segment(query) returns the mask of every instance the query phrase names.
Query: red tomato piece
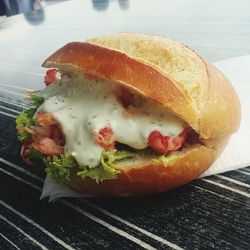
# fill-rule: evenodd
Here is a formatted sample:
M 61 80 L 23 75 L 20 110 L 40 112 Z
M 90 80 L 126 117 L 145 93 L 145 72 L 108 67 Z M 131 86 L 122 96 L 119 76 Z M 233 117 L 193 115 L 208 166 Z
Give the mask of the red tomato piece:
M 169 143 L 168 147 L 169 151 L 173 151 L 177 150 L 182 146 L 185 141 L 187 137 L 187 132 L 185 129 L 182 133 L 175 137 L 170 137 L 169 142 Z
M 161 154 L 165 154 L 170 151 L 174 151 L 179 149 L 183 144 L 185 141 L 187 137 L 187 130 L 185 129 L 184 131 L 177 136 L 175 137 L 171 137 L 162 135 L 159 131 L 154 131 L 149 135 L 148 140 L 148 145 L 156 152 Z
M 162 154 L 166 154 L 168 151 L 168 145 L 169 137 L 165 136 L 163 136 L 160 132 L 156 131 L 152 131 L 148 138 L 148 144 L 152 149 L 158 153 Z
M 109 127 L 105 127 L 101 129 L 100 129 L 98 133 L 95 133 L 95 142 L 99 145 L 105 149 L 114 149 L 115 147 L 115 140 L 113 132 L 111 128 Z
M 44 82 L 46 85 L 47 86 L 54 83 L 55 81 L 56 83 L 59 79 L 56 75 L 58 71 L 57 69 L 50 69 L 46 72 L 46 76 L 44 78 Z

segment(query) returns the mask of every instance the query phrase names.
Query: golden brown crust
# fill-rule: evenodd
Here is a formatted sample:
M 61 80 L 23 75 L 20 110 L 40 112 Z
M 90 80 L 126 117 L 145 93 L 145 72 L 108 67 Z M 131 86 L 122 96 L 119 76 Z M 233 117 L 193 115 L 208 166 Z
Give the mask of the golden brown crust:
M 200 175 L 210 166 L 215 159 L 216 155 L 216 150 L 197 144 L 184 153 L 180 153 L 178 156 L 170 158 L 170 160 L 167 166 L 151 161 L 143 163 L 139 161 L 126 166 L 117 166 L 116 168 L 121 171 L 117 179 L 109 181 L 105 181 L 98 184 L 93 180 L 89 179 L 82 180 L 81 178 L 73 174 L 71 183 L 68 184 L 78 191 L 101 195 L 108 195 L 106 196 L 115 195 L 124 196 L 148 194 L 163 192 L 177 187 L 187 183 L 198 177 Z
M 88 40 L 89 43 L 101 46 L 109 49 L 118 51 L 125 54 L 130 57 L 152 66 L 174 79 L 173 83 L 187 93 L 187 94 L 191 99 L 194 105 L 199 108 L 203 105 L 202 100 L 204 99 L 204 95 L 207 91 L 208 81 L 206 66 L 202 58 L 199 56 L 192 50 L 185 45 L 168 38 L 161 36 L 130 33 L 120 33 L 107 36 L 94 38 Z
M 199 122 L 193 126 L 187 121 L 200 135 L 203 139 L 224 137 L 231 134 L 237 130 L 239 126 L 240 116 L 240 105 L 238 97 L 228 80 L 220 71 L 206 61 L 185 45 L 178 42 L 162 36 L 128 33 L 120 33 L 107 36 L 90 39 L 87 41 L 93 44 L 101 46 L 124 53 L 130 57 L 152 66 L 171 79 L 176 80 L 171 83 L 180 87 L 192 101 L 193 107 L 197 107 L 194 111 Z
M 200 121 L 199 128 L 199 132 L 202 136 L 203 139 L 216 138 L 223 137 L 231 134 L 236 131 L 239 127 L 240 123 L 240 115 L 241 117 L 240 104 L 239 99 L 231 84 L 225 76 L 217 69 L 213 66 L 207 63 L 207 71 L 209 79 L 209 87 L 206 96 L 206 103 L 204 107 L 201 111 Z
M 228 136 L 218 139 L 213 139 L 201 140 L 201 143 L 205 146 L 214 150 L 215 150 L 215 159 L 217 159 L 224 149 L 228 143 L 230 139 L 230 136 Z
M 133 89 L 146 97 L 168 109 L 184 120 L 188 124 L 204 139 L 224 137 L 231 134 L 237 130 L 239 126 L 240 116 L 240 103 L 238 97 L 230 83 L 222 73 L 214 67 L 204 61 L 199 61 L 199 64 L 203 62 L 207 73 L 207 77 L 201 80 L 205 81 L 203 89 L 200 90 L 202 98 L 198 102 L 179 84 L 169 75 L 160 68 L 147 62 L 139 61 L 134 58 L 133 59 L 122 53 L 102 47 L 86 43 L 72 42 L 57 51 L 44 62 L 42 66 L 65 68 L 72 70 L 80 71 L 123 84 Z
M 98 76 L 98 77 L 107 79 L 121 83 L 135 90 L 146 97 L 159 104 L 169 109 L 192 126 L 191 124 L 197 124 L 197 115 L 189 97 L 179 88 L 166 76 L 162 73 L 160 73 L 154 68 L 128 57 L 124 54 L 98 46 L 86 43 L 72 42 L 57 51 L 44 62 L 42 66 L 49 67 L 67 68 L 73 70 L 81 71 Z

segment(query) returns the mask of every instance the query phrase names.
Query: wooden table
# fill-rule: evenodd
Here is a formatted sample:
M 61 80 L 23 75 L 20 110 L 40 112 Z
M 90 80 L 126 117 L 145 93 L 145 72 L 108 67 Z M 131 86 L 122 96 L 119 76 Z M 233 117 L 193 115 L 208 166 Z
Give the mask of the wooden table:
M 145 249 L 250 249 L 250 237 L 249 233 L 250 221 L 249 214 L 250 168 L 248 167 L 240 171 L 234 171 L 198 180 L 176 190 L 152 197 L 128 198 L 97 198 L 86 200 L 62 199 L 55 203 L 48 203 L 48 200 L 39 200 L 45 174 L 41 168 L 27 166 L 19 157 L 20 144 L 16 139 L 14 118 L 26 104 L 22 101 L 25 89 L 38 89 L 43 87 L 43 75 L 45 70 L 40 67 L 42 61 L 56 49 L 70 41 L 81 41 L 87 38 L 117 32 L 133 32 L 161 34 L 184 42 L 212 62 L 219 60 L 250 53 L 250 4 L 248 0 L 231 1 L 222 0 L 199 1 L 194 0 L 158 1 L 129 0 L 109 1 L 89 1 L 71 0 L 51 6 L 40 12 L 15 16 L 0 21 L 0 132 L 0 249 Z

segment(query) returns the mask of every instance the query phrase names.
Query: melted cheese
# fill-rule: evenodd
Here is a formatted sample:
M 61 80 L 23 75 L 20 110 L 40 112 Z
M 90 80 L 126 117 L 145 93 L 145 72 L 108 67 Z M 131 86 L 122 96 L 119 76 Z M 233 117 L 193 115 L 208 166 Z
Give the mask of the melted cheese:
M 50 112 L 59 123 L 65 136 L 66 141 L 65 152 L 74 156 L 79 165 L 87 165 L 90 167 L 94 167 L 99 164 L 100 159 L 103 148 L 95 143 L 94 132 L 106 127 L 111 127 L 115 136 L 115 140 L 136 149 L 142 149 L 146 148 L 149 134 L 153 131 L 160 131 L 163 135 L 170 136 L 176 136 L 182 132 L 186 124 L 178 118 L 161 107 L 146 100 L 141 107 L 135 107 L 129 106 L 129 112 L 125 111 L 121 104 L 117 100 L 115 93 L 116 85 L 103 80 L 90 81 L 85 79 L 82 75 L 76 75 L 70 79 L 64 78 L 52 85 L 46 87 L 41 93 L 45 100 L 37 112 Z

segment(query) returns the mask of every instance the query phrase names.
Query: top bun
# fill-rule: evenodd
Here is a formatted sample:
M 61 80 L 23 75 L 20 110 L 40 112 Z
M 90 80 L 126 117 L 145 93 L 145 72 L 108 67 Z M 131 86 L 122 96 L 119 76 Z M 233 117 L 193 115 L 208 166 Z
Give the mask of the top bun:
M 182 44 L 167 38 L 159 36 L 127 33 L 121 33 L 114 35 L 96 38 L 88 40 L 87 43 L 75 42 L 70 43 L 58 50 L 42 64 L 46 67 L 56 67 L 65 69 L 81 71 L 118 82 L 132 88 L 147 98 L 158 103 L 180 117 L 196 131 L 202 139 L 219 138 L 230 135 L 238 129 L 240 120 L 240 103 L 238 97 L 229 81 L 220 71 L 197 55 L 194 51 Z
M 231 134 L 238 129 L 240 121 L 240 103 L 238 97 L 229 81 L 220 71 L 196 54 L 193 50 L 182 44 L 162 36 L 125 33 L 91 39 L 86 42 L 72 42 L 58 50 L 42 64 L 46 67 L 54 67 L 65 70 L 83 72 L 127 86 L 140 94 L 170 111 L 182 119 L 198 134 L 199 142 L 180 151 L 171 153 L 171 160 L 167 166 L 148 160 L 142 159 L 137 162 L 130 162 L 113 166 L 121 171 L 117 179 L 97 184 L 92 180 L 87 179 L 83 181 L 73 173 L 70 185 L 77 189 L 100 194 L 128 195 L 161 192 L 179 186 L 192 180 L 198 176 L 208 168 L 218 156 L 225 146 Z

